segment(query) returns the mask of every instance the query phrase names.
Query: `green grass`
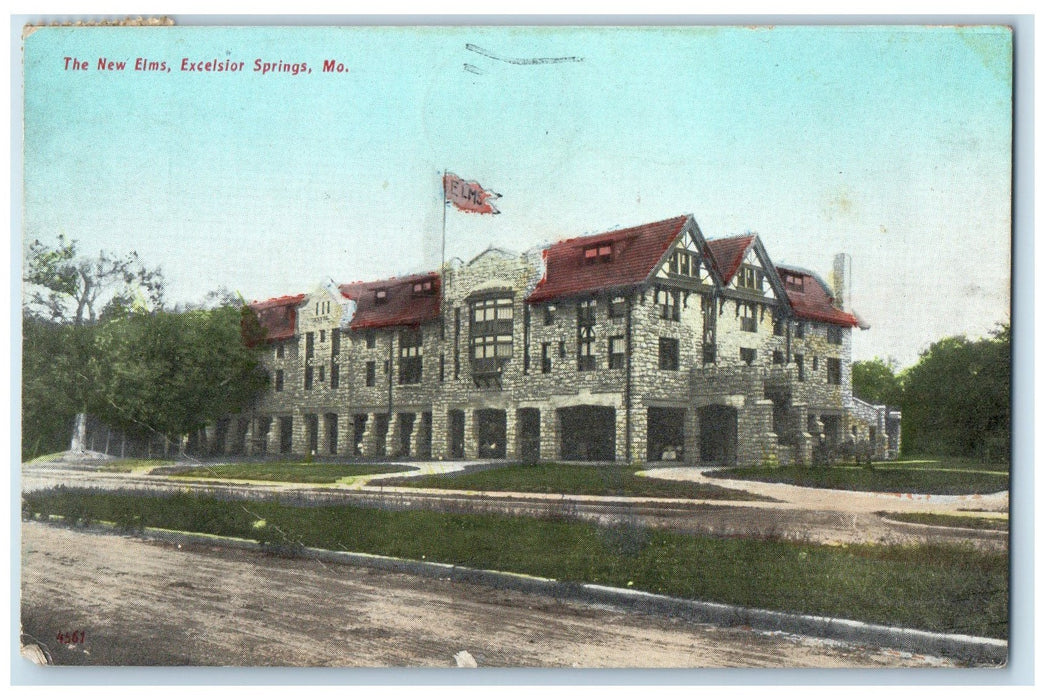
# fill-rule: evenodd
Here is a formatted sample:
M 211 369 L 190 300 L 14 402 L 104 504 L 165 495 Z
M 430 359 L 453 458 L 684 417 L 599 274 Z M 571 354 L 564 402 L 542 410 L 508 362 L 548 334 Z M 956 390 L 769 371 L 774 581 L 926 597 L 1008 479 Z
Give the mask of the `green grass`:
M 175 472 L 171 476 L 184 477 L 288 482 L 295 483 L 333 483 L 342 478 L 356 476 L 400 472 L 407 468 L 400 465 L 376 464 L 345 464 L 306 462 L 263 462 L 261 463 L 245 463 L 206 465 Z
M 890 520 L 947 527 L 966 528 L 1007 532 L 1009 528 L 1008 518 L 994 518 L 958 515 L 930 513 L 881 513 Z
M 707 476 L 725 478 L 792 484 L 802 486 L 845 490 L 900 493 L 943 494 L 976 494 L 991 493 L 1008 490 L 1009 481 L 1008 465 L 984 465 L 969 460 L 942 459 L 938 460 L 914 460 L 899 462 L 876 462 L 871 469 L 864 466 L 845 465 L 825 466 L 796 466 L 769 468 L 735 468 L 706 472 Z
M 552 463 L 514 464 L 489 468 L 478 471 L 383 479 L 375 483 L 426 488 L 454 489 L 476 491 L 503 491 L 584 495 L 736 500 L 767 500 L 741 491 L 710 485 L 635 476 L 639 468 L 620 465 L 595 466 Z
M 173 462 L 169 459 L 129 459 L 119 459 L 99 465 L 98 470 L 104 472 L 113 472 L 126 473 L 145 470 L 160 466 L 171 465 Z
M 548 518 L 450 514 L 416 510 L 393 511 L 344 506 L 299 507 L 270 502 L 223 501 L 188 493 L 164 497 L 57 489 L 23 497 L 23 517 L 61 515 L 69 522 L 102 520 L 137 529 L 146 526 L 239 537 L 284 544 L 283 532 L 299 545 L 363 552 L 547 577 L 564 581 L 597 583 L 682 597 L 798 613 L 815 614 L 937 631 L 1003 638 L 1007 636 L 1008 566 L 1006 554 L 950 544 L 827 546 L 763 539 L 715 538 L 627 526 L 608 528 L 585 522 Z

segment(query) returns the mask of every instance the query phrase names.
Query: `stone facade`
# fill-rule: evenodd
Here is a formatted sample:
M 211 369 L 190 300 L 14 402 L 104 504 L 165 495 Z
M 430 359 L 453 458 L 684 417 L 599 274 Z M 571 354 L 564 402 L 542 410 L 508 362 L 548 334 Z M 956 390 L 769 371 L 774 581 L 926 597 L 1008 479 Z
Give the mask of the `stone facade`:
M 235 437 L 222 441 L 225 451 L 381 457 L 552 460 L 680 461 L 684 463 L 808 463 L 836 452 L 847 443 L 865 443 L 880 457 L 892 456 L 887 409 L 854 400 L 851 388 L 851 336 L 856 319 L 831 304 L 831 292 L 814 274 L 774 267 L 756 235 L 706 242 L 691 216 L 579 239 L 520 254 L 494 248 L 439 275 L 342 286 L 322 285 L 303 297 L 285 297 L 296 312 L 294 334 L 270 342 L 264 353 L 272 384 L 249 413 L 226 421 Z

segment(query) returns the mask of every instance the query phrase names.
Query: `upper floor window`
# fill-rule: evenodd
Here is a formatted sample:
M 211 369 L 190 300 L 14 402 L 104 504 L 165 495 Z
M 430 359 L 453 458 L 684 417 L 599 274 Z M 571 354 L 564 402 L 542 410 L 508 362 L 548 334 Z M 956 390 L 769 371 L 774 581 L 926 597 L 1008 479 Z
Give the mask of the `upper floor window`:
M 779 316 L 775 316 L 773 320 L 773 332 L 774 336 L 783 336 L 784 334 L 785 322 L 783 318 Z
M 413 295 L 418 296 L 425 296 L 430 295 L 434 292 L 433 284 L 431 280 L 416 282 L 413 285 Z
M 285 347 L 283 341 L 278 341 L 275 346 L 275 358 L 279 359 L 283 358 L 285 354 Z
M 320 330 L 319 334 L 319 342 L 321 343 L 325 343 L 326 341 L 326 334 L 325 330 Z
M 608 316 L 611 318 L 620 318 L 625 316 L 627 308 L 625 295 L 611 295 L 609 299 L 608 310 Z
M 578 329 L 578 348 L 577 352 L 578 362 L 578 371 L 585 371 L 594 370 L 596 366 L 595 332 L 593 326 L 580 326 Z
M 775 365 L 784 365 L 784 353 L 779 350 L 774 350 L 772 357 L 772 363 Z
M 763 291 L 764 274 L 762 271 L 750 266 L 745 265 L 738 270 L 736 283 L 738 288 L 761 292 Z
M 612 260 L 612 245 L 608 243 L 589 247 L 584 250 L 584 259 L 587 264 L 592 264 L 596 262 L 607 262 Z
M 625 366 L 625 336 L 614 336 L 609 339 L 609 369 L 623 369 Z
M 672 338 L 659 338 L 659 369 L 664 370 L 678 370 L 679 366 L 679 343 L 678 339 Z
M 308 332 L 306 335 L 306 358 L 312 358 L 314 355 L 314 333 Z
M 841 345 L 843 341 L 843 330 L 840 326 L 828 325 L 827 328 L 827 339 L 828 343 L 836 345 Z
M 498 321 L 506 321 L 511 322 L 513 319 L 513 301 L 511 297 L 498 297 L 478 300 L 472 303 L 473 313 L 473 322 L 476 324 Z
M 306 366 L 304 374 L 304 390 L 311 390 L 313 385 L 313 366 Z
M 804 279 L 801 275 L 786 273 L 783 277 L 783 281 L 787 290 L 789 291 L 804 292 Z
M 544 319 L 544 324 L 549 325 L 553 324 L 555 320 L 556 308 L 553 304 L 549 304 L 544 306 L 544 311 L 543 315 Z
M 387 289 L 380 289 L 375 291 L 375 304 L 383 304 L 387 302 Z
M 422 361 L 423 335 L 421 329 L 403 329 L 399 335 L 399 384 L 415 384 L 421 382 L 422 372 Z
M 827 380 L 828 384 L 841 385 L 841 362 L 839 358 L 827 358 Z
M 284 374 L 283 370 L 276 370 L 274 383 L 275 387 L 275 391 L 283 391 L 284 383 Z
M 545 374 L 550 373 L 552 368 L 550 343 L 544 342 L 541 346 L 541 372 Z
M 739 309 L 741 321 L 741 330 L 748 332 L 757 332 L 757 307 L 752 304 L 741 304 Z
M 596 321 L 596 299 L 580 300 L 577 307 L 578 319 L 578 325 L 593 325 Z
M 680 321 L 680 294 L 679 290 L 658 289 L 656 293 L 656 302 L 659 308 L 659 312 L 660 318 L 667 320 L 676 321 Z
M 373 330 L 367 330 L 365 334 L 365 342 L 366 348 L 371 349 L 375 348 L 376 344 L 376 332 Z
M 690 277 L 699 277 L 700 265 L 699 258 L 694 254 L 688 251 L 682 250 L 676 250 L 673 253 L 669 263 L 669 271 L 674 274 Z
M 794 357 L 794 361 L 797 369 L 798 379 L 800 381 L 805 381 L 804 356 L 800 354 L 796 354 Z
M 375 361 L 367 361 L 365 367 L 365 385 L 368 387 L 373 387 L 376 383 L 376 365 Z
M 749 366 L 753 365 L 757 356 L 756 350 L 749 348 L 740 348 L 740 357 L 742 362 Z
M 339 366 L 336 362 L 332 362 L 330 370 L 330 387 L 333 389 L 339 388 Z
M 332 330 L 331 337 L 331 354 L 333 358 L 340 354 L 340 329 L 336 328 Z
M 805 337 L 806 324 L 803 322 L 797 322 L 795 332 L 795 337 L 798 339 L 804 339 Z

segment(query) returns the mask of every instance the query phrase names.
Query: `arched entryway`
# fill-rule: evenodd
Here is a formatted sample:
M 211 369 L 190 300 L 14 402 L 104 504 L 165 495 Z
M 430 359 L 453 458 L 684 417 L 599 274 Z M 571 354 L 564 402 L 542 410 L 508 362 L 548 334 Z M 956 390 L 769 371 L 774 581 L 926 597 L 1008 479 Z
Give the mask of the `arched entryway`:
M 700 462 L 718 464 L 735 464 L 737 457 L 737 431 L 738 421 L 737 410 L 731 406 L 717 405 L 704 406 L 699 409 L 700 431 Z

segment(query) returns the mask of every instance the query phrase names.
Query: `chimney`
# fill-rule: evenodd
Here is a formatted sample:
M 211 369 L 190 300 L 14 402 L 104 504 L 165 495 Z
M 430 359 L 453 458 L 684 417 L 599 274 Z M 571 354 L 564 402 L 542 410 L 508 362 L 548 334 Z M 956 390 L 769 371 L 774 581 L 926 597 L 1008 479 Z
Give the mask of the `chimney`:
M 850 256 L 844 253 L 837 253 L 834 258 L 831 282 L 832 291 L 834 298 L 834 305 L 841 310 L 847 311 L 851 301 L 850 296 L 851 288 L 849 279 L 851 271 L 851 260 Z

